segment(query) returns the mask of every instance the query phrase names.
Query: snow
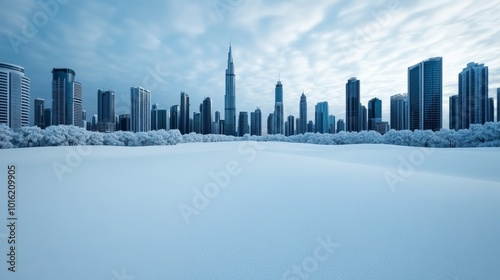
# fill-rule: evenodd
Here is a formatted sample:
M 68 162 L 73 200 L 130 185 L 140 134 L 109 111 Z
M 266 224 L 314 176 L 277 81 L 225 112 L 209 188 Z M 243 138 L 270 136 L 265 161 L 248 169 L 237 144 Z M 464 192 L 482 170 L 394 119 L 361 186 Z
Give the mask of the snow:
M 468 279 L 500 279 L 500 174 L 498 170 L 500 148 L 433 149 L 384 145 L 353 145 L 335 146 L 266 142 L 182 143 L 174 146 L 140 147 L 53 147 L 0 149 L 0 250 L 3 260 L 0 265 L 0 279 L 136 279 Z M 16 273 L 7 270 L 7 165 L 16 164 L 16 210 L 18 219 L 16 230 Z

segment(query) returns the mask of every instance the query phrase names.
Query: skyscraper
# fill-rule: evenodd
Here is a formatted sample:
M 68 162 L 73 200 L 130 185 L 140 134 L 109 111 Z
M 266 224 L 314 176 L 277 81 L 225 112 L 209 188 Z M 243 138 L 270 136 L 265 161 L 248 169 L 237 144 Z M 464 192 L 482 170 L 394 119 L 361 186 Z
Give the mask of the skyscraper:
M 52 72 L 53 76 L 52 83 L 52 125 L 66 125 L 83 126 L 82 113 L 82 88 L 81 84 L 75 81 L 75 73 L 73 70 L 66 68 L 53 68 Z
M 339 119 L 337 122 L 337 128 L 336 132 L 338 133 L 344 131 L 345 131 L 345 123 L 343 119 Z
M 307 99 L 304 93 L 303 92 L 300 98 L 299 111 L 299 124 L 297 128 L 297 134 L 305 134 L 307 131 Z
M 258 108 L 253 112 L 251 114 L 251 135 L 262 136 L 262 114 L 260 108 Z
M 375 126 L 377 123 L 382 122 L 382 102 L 381 100 L 377 98 L 372 98 L 368 103 L 368 130 L 375 130 Z
M 390 124 L 392 129 L 399 130 L 405 130 L 409 129 L 408 114 L 408 98 L 406 94 L 397 94 L 392 96 L 391 95 L 390 120 Z
M 160 108 L 158 104 L 153 104 L 151 112 L 151 130 L 156 130 L 154 131 L 163 130 L 167 130 L 169 127 L 169 111 L 165 109 Z
M 30 102 L 30 79 L 26 77 L 24 68 L 15 65 L 4 63 L 0 63 L 0 124 L 5 124 L 14 130 L 18 130 L 23 126 L 29 126 Z
M 274 113 L 270 113 L 267 119 L 267 134 L 270 135 L 274 134 L 273 128 L 274 124 Z
M 324 101 L 326 102 L 319 102 L 315 107 L 315 128 L 317 133 L 325 133 L 323 134 L 329 133 L 329 123 L 328 116 L 329 118 L 328 107 L 328 102 Z
M 141 87 L 131 87 L 131 131 L 136 132 L 145 132 L 150 131 L 151 127 L 151 92 L 148 90 Z
M 240 136 L 244 136 L 245 134 L 249 134 L 249 127 L 248 116 L 248 112 L 240 112 L 239 115 L 239 121 L 238 128 L 239 132 L 238 135 Z
M 234 62 L 233 62 L 231 46 L 230 45 L 228 55 L 228 65 L 226 70 L 225 91 L 225 109 L 224 132 L 225 135 L 231 135 L 236 136 L 236 116 L 235 93 L 235 83 Z
M 180 123 L 180 106 L 178 105 L 172 105 L 170 109 L 170 129 L 179 129 Z
M 44 105 L 45 107 L 45 103 L 44 99 L 36 98 L 34 104 L 34 125 L 39 127 L 43 129 L 44 127 L 45 129 L 45 123 L 44 118 L 45 110 Z
M 348 132 L 357 132 L 361 131 L 362 127 L 361 117 L 362 117 L 360 109 L 361 105 L 360 104 L 360 81 L 355 78 L 357 77 L 353 77 L 348 80 L 346 87 L 346 128 Z
M 285 130 L 285 135 L 288 136 L 295 135 L 295 119 L 293 115 L 291 115 L 287 117 L 287 126 Z
M 115 92 L 110 90 L 106 91 L 98 90 L 97 94 L 98 106 L 97 114 L 98 116 L 98 124 L 97 124 L 99 132 L 110 132 L 115 131 L 116 127 L 115 118 Z
M 52 125 L 52 109 L 50 108 L 46 108 L 44 111 L 44 122 L 45 128 L 46 128 Z
M 449 97 L 449 129 L 452 130 L 458 130 L 460 129 L 459 124 L 459 97 L 458 95 L 454 95 Z
M 459 127 L 462 129 L 468 129 L 471 124 L 483 124 L 487 121 L 488 115 L 487 109 L 488 105 L 488 67 L 484 66 L 484 64 L 479 64 L 471 62 L 467 64 L 467 66 L 459 75 L 459 91 L 458 95 L 459 111 Z
M 189 112 L 189 108 L 190 104 L 189 101 L 189 97 L 185 92 L 181 92 L 180 101 L 180 118 L 179 129 L 182 135 L 183 134 L 189 134 L 190 131 L 189 126 L 189 119 L 190 117 Z
M 361 124 L 360 128 L 363 132 L 364 131 L 368 130 L 368 122 L 367 115 L 368 117 L 367 108 L 363 105 L 361 105 L 360 108 L 360 116 Z
M 211 99 L 208 97 L 204 99 L 202 106 L 202 112 L 201 110 L 202 116 L 202 134 L 211 134 L 212 132 L 212 103 Z
M 500 122 L 500 88 L 497 88 L 497 122 Z
M 335 126 L 336 122 L 335 121 L 335 117 L 334 115 L 330 115 L 328 119 L 329 121 L 328 120 L 329 128 L 329 133 L 331 134 L 335 134 Z
M 494 122 L 494 99 L 492 98 L 488 98 L 487 109 L 487 117 L 486 121 L 489 122 Z
M 442 90 L 443 86 L 442 81 L 442 57 L 431 58 L 408 68 L 408 87 L 409 109 L 409 130 L 430 130 L 437 131 L 442 128 Z
M 201 113 L 195 112 L 193 114 L 193 127 L 192 132 L 196 133 L 197 134 L 201 134 L 202 126 L 202 117 Z
M 273 132 L 274 130 L 274 134 L 284 134 L 284 114 L 283 93 L 283 86 L 281 82 L 282 81 L 278 81 L 275 88 L 275 107 L 274 116 L 275 118 Z
M 119 114 L 119 118 L 120 130 L 123 131 L 131 131 L 130 122 L 131 118 L 130 114 L 121 114 L 120 116 Z

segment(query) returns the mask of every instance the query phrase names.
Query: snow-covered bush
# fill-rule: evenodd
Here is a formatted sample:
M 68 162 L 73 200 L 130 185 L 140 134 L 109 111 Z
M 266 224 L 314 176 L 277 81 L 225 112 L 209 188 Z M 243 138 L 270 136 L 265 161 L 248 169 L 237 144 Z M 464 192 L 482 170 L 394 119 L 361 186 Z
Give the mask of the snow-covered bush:
M 13 144 L 14 146 L 19 147 L 36 147 L 40 146 L 43 138 L 43 132 L 41 128 L 37 126 L 29 127 L 25 126 L 27 127 L 21 127 L 21 129 L 15 133 L 13 139 L 12 138 Z
M 104 145 L 104 137 L 103 133 L 95 132 L 91 132 L 87 131 L 86 136 L 86 144 L 89 145 Z
M 500 122 L 492 122 L 482 125 L 471 125 L 470 129 L 456 131 L 444 129 L 436 132 L 428 130 L 423 131 L 419 130 L 413 131 L 405 130 L 401 131 L 391 130 L 384 135 L 374 131 L 348 132 L 342 132 L 335 134 L 308 133 L 286 137 L 282 134 L 258 136 L 246 134 L 242 137 L 238 137 L 223 135 L 203 135 L 194 133 L 183 135 L 178 130 L 141 132 L 137 133 L 120 131 L 109 133 L 90 132 L 78 127 L 61 125 L 57 126 L 51 126 L 43 130 L 37 127 L 24 127 L 15 132 L 5 125 L 0 125 L 0 148 L 49 146 L 88 145 L 134 146 L 175 145 L 179 143 L 208 142 L 248 141 L 305 143 L 327 145 L 364 144 L 385 144 L 407 146 L 452 148 L 457 147 L 500 147 Z
M 0 149 L 2 149 L 13 148 L 14 146 L 12 143 L 13 134 L 9 127 L 8 126 L 4 124 L 0 124 Z

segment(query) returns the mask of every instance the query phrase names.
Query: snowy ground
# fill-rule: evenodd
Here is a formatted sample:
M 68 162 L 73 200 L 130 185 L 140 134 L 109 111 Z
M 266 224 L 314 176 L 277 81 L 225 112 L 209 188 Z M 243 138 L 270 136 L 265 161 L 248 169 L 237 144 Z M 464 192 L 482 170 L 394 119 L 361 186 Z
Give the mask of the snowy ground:
M 500 279 L 500 148 L 452 149 L 423 150 L 419 148 L 378 145 L 329 146 L 282 143 L 231 142 L 184 144 L 161 147 L 61 147 L 0 150 L 0 279 L 83 279 L 88 280 L 211 279 Z M 7 203 L 8 167 L 11 163 L 16 165 L 16 186 L 15 273 L 8 271 L 9 236 Z

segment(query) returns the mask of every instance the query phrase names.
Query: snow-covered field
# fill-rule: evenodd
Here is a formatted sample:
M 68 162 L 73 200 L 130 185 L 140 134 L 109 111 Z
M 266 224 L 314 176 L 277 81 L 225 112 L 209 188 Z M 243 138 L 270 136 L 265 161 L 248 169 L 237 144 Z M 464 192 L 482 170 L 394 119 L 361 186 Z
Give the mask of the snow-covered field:
M 329 146 L 283 143 L 230 142 L 226 143 L 199 143 L 157 147 L 54 147 L 0 150 L 0 279 L 82 279 L 86 280 L 215 279 L 500 279 L 500 148 L 434 149 L 379 145 Z M 9 272 L 10 234 L 8 217 L 8 168 L 15 165 L 15 246 L 15 272 Z

